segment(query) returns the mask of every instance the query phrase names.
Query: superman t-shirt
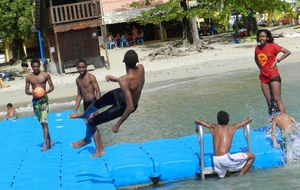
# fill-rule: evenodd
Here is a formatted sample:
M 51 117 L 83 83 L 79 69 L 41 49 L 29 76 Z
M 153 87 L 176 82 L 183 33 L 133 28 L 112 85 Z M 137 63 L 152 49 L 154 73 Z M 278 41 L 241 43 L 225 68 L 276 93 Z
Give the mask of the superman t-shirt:
M 255 50 L 255 54 L 256 60 L 257 60 L 260 67 L 261 71 L 262 74 L 270 72 L 273 69 L 277 69 L 274 65 L 276 61 L 277 54 L 281 51 L 282 47 L 275 43 L 266 43 L 264 46 L 258 45 Z

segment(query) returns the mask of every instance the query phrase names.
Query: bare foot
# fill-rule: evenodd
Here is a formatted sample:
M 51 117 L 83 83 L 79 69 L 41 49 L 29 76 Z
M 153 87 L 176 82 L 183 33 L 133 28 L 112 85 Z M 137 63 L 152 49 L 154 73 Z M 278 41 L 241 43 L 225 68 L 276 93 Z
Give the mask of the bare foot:
M 103 151 L 95 151 L 97 152 L 91 155 L 94 159 L 95 158 L 100 157 L 106 153 Z
M 119 129 L 120 126 L 114 125 L 112 127 L 112 131 L 115 133 L 117 133 Z
M 87 142 L 83 140 L 79 141 L 71 143 L 71 146 L 74 148 L 80 148 L 90 143 L 91 142 Z
M 41 149 L 42 152 L 45 152 L 47 149 L 47 145 L 44 143 Z
M 52 149 L 53 145 L 53 141 L 51 139 L 48 146 L 48 149 Z

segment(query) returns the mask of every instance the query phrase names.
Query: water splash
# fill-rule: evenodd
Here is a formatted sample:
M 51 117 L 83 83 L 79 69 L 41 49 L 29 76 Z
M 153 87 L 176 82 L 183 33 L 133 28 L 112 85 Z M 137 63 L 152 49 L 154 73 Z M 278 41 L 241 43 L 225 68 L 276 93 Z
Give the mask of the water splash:
M 295 126 L 296 132 L 297 133 L 290 135 L 290 136 L 287 143 L 286 152 L 286 159 L 287 165 L 291 167 L 291 166 L 300 165 L 300 125 L 299 123 Z

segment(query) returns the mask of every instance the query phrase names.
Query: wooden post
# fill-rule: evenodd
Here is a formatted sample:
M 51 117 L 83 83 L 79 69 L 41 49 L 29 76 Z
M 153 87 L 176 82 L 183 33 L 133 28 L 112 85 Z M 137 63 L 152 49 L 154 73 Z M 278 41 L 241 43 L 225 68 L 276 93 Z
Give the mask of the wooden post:
M 101 0 L 99 0 L 100 5 L 100 9 L 101 19 L 100 17 L 101 23 L 101 27 L 100 25 L 101 32 L 103 39 L 103 43 L 105 51 L 106 57 L 106 64 L 107 62 L 106 66 L 109 70 L 110 69 L 110 65 L 109 56 L 107 48 L 107 45 L 105 43 L 105 39 L 107 35 L 107 32 L 105 24 L 103 21 L 104 11 L 103 13 L 103 8 Z
M 57 33 L 55 30 L 54 33 L 55 38 L 56 50 L 58 59 L 59 67 L 59 74 L 62 75 L 63 73 L 62 65 L 60 52 L 58 39 L 57 34 Z
M 57 33 L 54 28 L 55 28 L 53 13 L 52 4 L 52 0 L 50 0 L 50 13 L 51 19 L 53 26 L 54 35 L 55 39 L 55 44 L 58 60 L 59 70 L 59 74 L 62 75 L 63 73 L 61 58 L 60 52 L 58 39 L 57 34 Z M 51 51 L 50 54 L 51 56 Z

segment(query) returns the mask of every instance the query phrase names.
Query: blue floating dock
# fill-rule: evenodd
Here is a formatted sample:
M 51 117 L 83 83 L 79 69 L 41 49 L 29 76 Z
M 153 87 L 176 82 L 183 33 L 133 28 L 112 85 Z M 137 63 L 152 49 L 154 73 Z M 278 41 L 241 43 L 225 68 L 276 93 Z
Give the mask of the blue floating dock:
M 49 126 L 52 137 L 54 141 L 54 147 L 50 150 L 43 153 L 40 150 L 42 143 L 42 132 L 41 127 L 34 117 L 28 117 L 20 118 L 16 121 L 0 121 L 0 172 L 0 189 L 6 189 L 20 190 L 28 189 L 32 190 L 73 189 L 97 189 L 114 190 L 120 187 L 140 185 L 147 185 L 157 182 L 165 182 L 196 177 L 200 172 L 199 144 L 196 135 L 192 135 L 173 139 L 158 139 L 146 142 L 140 143 L 119 144 L 107 147 L 105 147 L 106 154 L 99 158 L 91 158 L 90 152 L 95 150 L 93 144 L 84 147 L 80 149 L 75 149 L 71 148 L 70 143 L 76 139 L 80 139 L 85 132 L 85 125 L 83 120 L 77 119 L 78 120 L 69 119 L 68 116 L 72 111 L 68 110 L 60 113 L 51 113 L 49 116 Z M 252 168 L 269 168 L 284 166 L 284 152 L 280 149 L 275 149 L 272 147 L 270 137 L 266 137 L 265 133 L 266 127 L 261 129 L 251 130 L 251 144 L 252 152 L 257 156 Z M 213 154 L 212 139 L 211 134 L 204 134 L 204 140 L 205 154 L 204 158 L 205 162 L 205 168 L 212 167 L 212 158 Z M 242 129 L 238 130 L 233 138 L 232 152 L 247 151 L 247 146 Z

